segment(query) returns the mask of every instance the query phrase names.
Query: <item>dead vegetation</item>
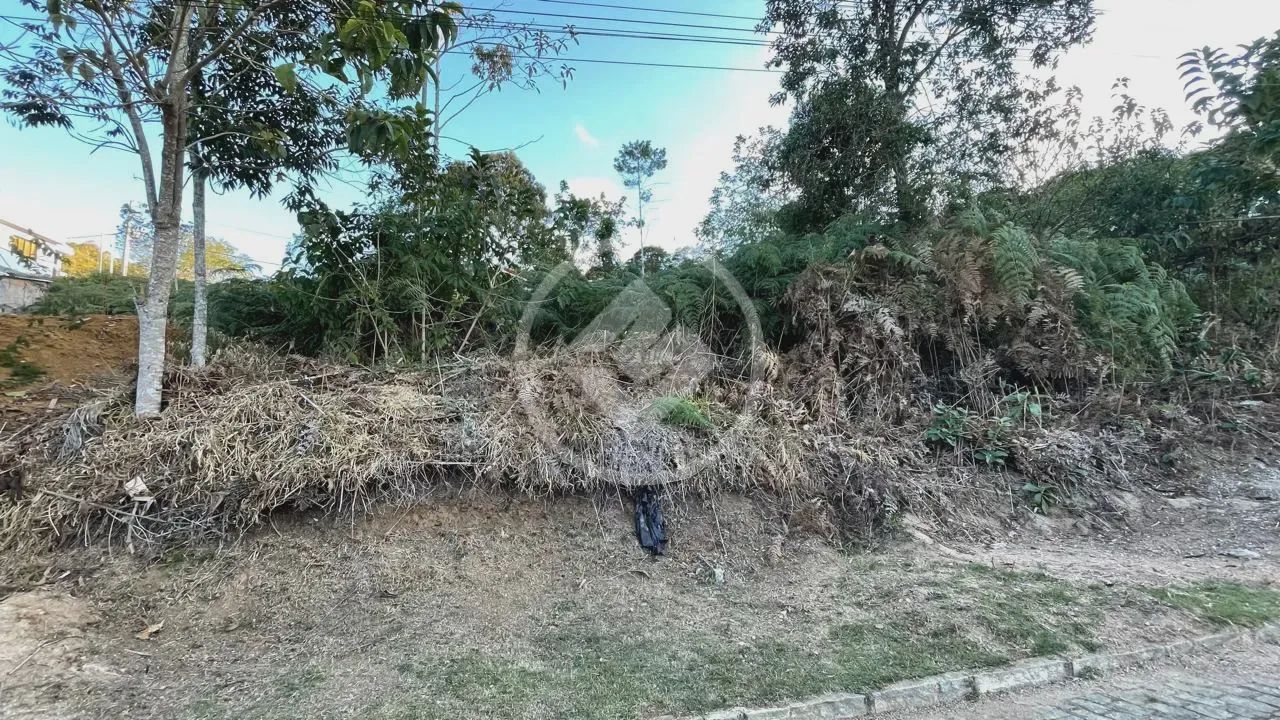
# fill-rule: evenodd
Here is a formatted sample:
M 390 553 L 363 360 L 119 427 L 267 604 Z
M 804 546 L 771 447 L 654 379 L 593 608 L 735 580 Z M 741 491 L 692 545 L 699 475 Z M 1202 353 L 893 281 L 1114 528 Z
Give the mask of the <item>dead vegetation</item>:
M 1110 353 L 1085 341 L 1069 304 L 1083 286 L 1079 271 L 1040 261 L 1035 248 L 1007 226 L 993 229 L 975 216 L 935 243 L 872 242 L 841 265 L 810 268 L 792 283 L 785 299 L 796 335 L 781 355 L 758 347 L 744 359 L 717 353 L 681 328 L 664 335 L 586 340 L 522 355 L 458 357 L 434 367 L 374 370 L 265 353 L 250 346 L 229 346 L 207 370 L 175 370 L 166 379 L 167 408 L 157 420 L 134 420 L 124 388 L 9 437 L 0 447 L 9 498 L 0 502 L 0 546 L 5 549 L 100 541 L 142 549 L 241 535 L 278 510 L 360 513 L 373 502 L 416 498 L 444 479 L 542 497 L 650 484 L 693 497 L 731 491 L 771 498 L 791 520 L 829 538 L 868 539 L 905 512 L 954 534 L 985 534 L 1009 518 L 1063 507 L 1109 521 L 1123 514 L 1112 493 L 1146 486 L 1178 494 L 1195 488 L 1186 448 L 1218 441 L 1274 448 L 1278 435 L 1273 391 L 1259 375 L 1249 387 L 1237 382 L 1226 358 L 1159 381 L 1132 379 Z M 1124 352 L 1160 363 L 1171 323 L 1152 315 L 1146 338 Z
M 820 406 L 824 392 L 836 408 L 858 392 L 864 405 L 877 390 L 849 388 L 842 372 L 832 370 L 835 391 L 799 376 L 791 367 L 817 368 L 818 363 L 792 357 L 783 361 L 783 380 L 748 391 L 749 381 L 712 373 L 687 392 L 714 423 L 710 431 L 672 425 L 650 410 L 665 388 L 638 381 L 603 356 L 558 353 L 522 363 L 490 356 L 427 370 L 373 371 L 230 347 L 205 371 L 179 370 L 168 377 L 170 404 L 157 420 L 134 420 L 123 388 L 40 424 L 5 447 L 9 477 L 20 479 L 0 503 L 0 544 L 7 550 L 75 542 L 104 542 L 141 550 L 238 535 L 261 524 L 272 512 L 316 509 L 335 514 L 360 514 L 374 501 L 400 501 L 420 496 L 442 479 L 545 496 L 643 484 L 659 484 L 676 494 L 754 493 L 774 499 L 795 524 L 829 537 L 866 538 L 905 510 L 960 532 L 982 532 L 1002 519 L 1059 505 L 1086 505 L 1094 512 L 1118 512 L 1106 504 L 1109 490 L 1155 482 L 1162 472 L 1160 448 L 1169 433 L 1132 417 L 1130 427 L 1100 425 L 1063 396 L 1046 399 L 1039 414 L 1004 423 L 972 414 L 955 427 L 955 446 L 926 440 L 939 418 L 921 399 L 893 408 L 875 404 L 874 421 L 845 426 Z M 975 461 L 968 437 L 1000 444 L 1002 462 Z

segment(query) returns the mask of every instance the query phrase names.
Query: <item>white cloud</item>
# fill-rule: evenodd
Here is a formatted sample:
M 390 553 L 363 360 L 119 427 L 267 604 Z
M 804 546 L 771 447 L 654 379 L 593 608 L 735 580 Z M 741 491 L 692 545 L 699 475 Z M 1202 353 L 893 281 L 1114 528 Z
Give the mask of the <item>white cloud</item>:
M 1280 24 L 1280 5 L 1271 0 L 1239 0 L 1221 4 L 1219 11 L 1207 12 L 1203 0 L 1163 0 L 1159 4 L 1159 13 L 1169 18 L 1184 18 L 1188 21 L 1160 23 L 1158 31 L 1152 31 L 1151 14 L 1156 3 L 1130 0 L 1102 0 L 1094 39 L 1090 44 L 1070 50 L 1057 68 L 1057 79 L 1065 88 L 1077 84 L 1084 93 L 1083 109 L 1087 115 L 1108 115 L 1116 103 L 1110 86 L 1120 76 L 1129 78 L 1129 93 L 1141 104 L 1166 109 L 1177 131 L 1197 117 L 1186 101 L 1177 62 L 1183 53 L 1206 46 L 1231 48 L 1235 45 L 1250 42 Z
M 727 73 L 728 77 L 713 90 L 707 106 L 717 107 L 717 112 L 699 119 L 701 132 L 685 141 L 668 145 L 669 168 L 654 179 L 660 184 L 654 190 L 654 202 L 646 211 L 646 244 L 673 250 L 696 245 L 695 229 L 709 210 L 709 199 L 722 171 L 732 171 L 732 148 L 737 135 L 754 135 L 759 128 L 769 125 L 786 127 L 790 108 L 770 105 L 769 96 L 777 90 L 777 75 L 761 73 Z M 763 49 L 756 58 L 734 61 L 750 68 L 764 65 L 769 51 Z M 629 255 L 639 244 L 634 230 L 627 230 L 623 252 Z
M 566 179 L 567 183 L 571 192 L 578 197 L 591 198 L 597 198 L 603 194 L 609 201 L 614 201 L 624 196 L 625 192 L 619 181 L 608 177 L 590 176 L 584 176 Z
M 586 146 L 594 148 L 600 146 L 600 141 L 590 133 L 582 123 L 576 123 L 574 127 L 574 132 L 578 140 Z

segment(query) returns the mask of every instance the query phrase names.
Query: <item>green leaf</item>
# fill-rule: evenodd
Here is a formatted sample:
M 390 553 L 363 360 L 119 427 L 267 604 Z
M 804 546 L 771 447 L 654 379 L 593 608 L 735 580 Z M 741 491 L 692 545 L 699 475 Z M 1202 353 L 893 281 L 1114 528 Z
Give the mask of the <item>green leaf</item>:
M 296 89 L 298 81 L 296 75 L 294 63 L 286 63 L 277 66 L 272 70 L 279 83 L 284 87 L 286 91 L 292 92 Z
M 347 44 L 363 27 L 364 23 L 361 19 L 355 18 L 349 18 L 343 25 L 339 32 L 339 38 L 342 43 Z

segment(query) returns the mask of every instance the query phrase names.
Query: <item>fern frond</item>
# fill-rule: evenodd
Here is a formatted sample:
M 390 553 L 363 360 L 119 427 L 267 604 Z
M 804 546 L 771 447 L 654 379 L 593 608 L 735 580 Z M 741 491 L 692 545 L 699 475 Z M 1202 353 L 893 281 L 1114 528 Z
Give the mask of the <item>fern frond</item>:
M 993 262 L 996 279 L 1001 289 L 1005 291 L 1016 305 L 1024 305 L 1029 302 L 1035 287 L 1035 271 L 1039 261 L 1030 234 L 1023 228 L 1007 223 L 992 233 L 993 249 Z

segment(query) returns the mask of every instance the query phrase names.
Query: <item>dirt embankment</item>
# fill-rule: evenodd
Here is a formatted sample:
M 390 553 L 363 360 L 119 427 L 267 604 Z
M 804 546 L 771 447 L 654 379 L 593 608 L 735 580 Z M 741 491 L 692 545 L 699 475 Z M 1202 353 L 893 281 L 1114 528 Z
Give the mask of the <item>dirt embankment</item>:
M 0 315 L 0 415 L 7 419 L 39 413 L 75 398 L 77 388 L 103 381 L 106 385 L 121 382 L 136 358 L 138 325 L 136 316 L 89 315 L 76 318 L 27 315 Z
M 30 363 L 43 372 L 33 385 L 52 383 L 67 384 L 113 374 L 135 360 L 137 344 L 137 318 L 133 316 L 91 315 L 73 319 L 54 316 L 0 315 L 0 348 L 13 346 L 18 360 Z M 12 379 L 13 369 L 6 367 L 0 370 L 0 380 Z
M 489 492 L 468 486 L 440 487 L 423 503 L 341 518 L 276 515 L 267 530 L 234 543 L 177 549 L 151 561 L 99 547 L 61 551 L 53 568 L 31 567 L 36 588 L 0 599 L 0 694 L 16 717 L 43 718 L 413 718 L 461 720 L 635 720 L 669 713 L 684 716 L 739 704 L 772 705 L 833 691 L 866 691 L 898 680 L 1043 656 L 1121 649 L 1193 637 L 1280 612 L 1275 586 L 1280 500 L 1260 499 L 1259 483 L 1275 474 L 1259 469 L 1248 488 L 1224 479 L 1213 480 L 1195 508 L 1147 493 L 1133 499 L 1136 529 L 1091 527 L 1084 522 L 1031 523 L 992 543 L 950 542 L 969 562 L 917 545 L 889 541 L 870 553 L 841 550 L 779 518 L 771 503 L 732 494 L 668 504 L 671 539 L 668 556 L 652 558 L 636 543 L 630 500 L 605 492 L 548 499 Z M 1218 548 L 1252 548 L 1255 560 L 1232 558 Z M 1056 555 L 1065 546 L 1073 562 L 1063 565 Z

